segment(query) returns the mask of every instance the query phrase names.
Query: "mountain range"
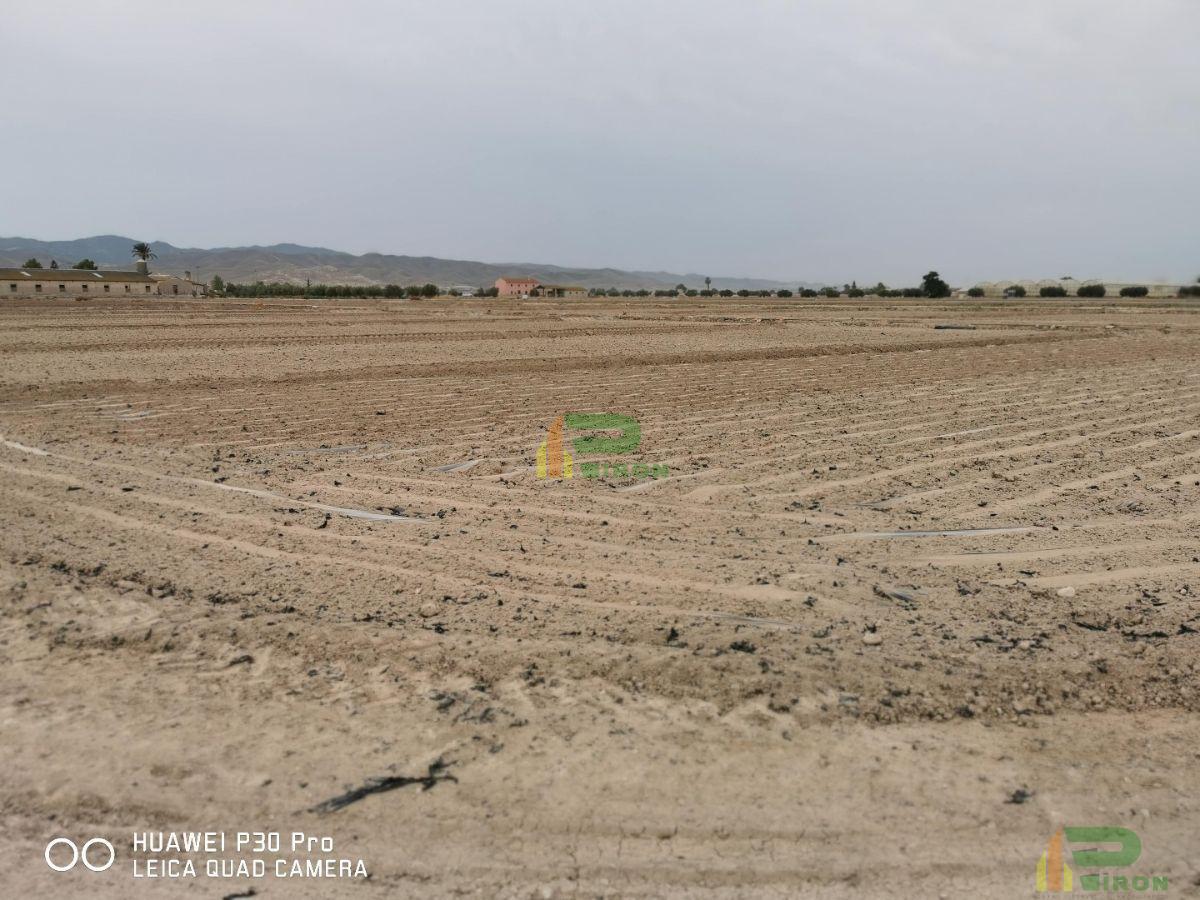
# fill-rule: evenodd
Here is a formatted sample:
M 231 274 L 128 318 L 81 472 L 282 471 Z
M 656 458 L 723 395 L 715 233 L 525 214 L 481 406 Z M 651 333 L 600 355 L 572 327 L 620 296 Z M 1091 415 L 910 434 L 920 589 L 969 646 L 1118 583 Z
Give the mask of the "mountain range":
M 453 286 L 489 286 L 502 275 L 528 275 L 544 283 L 578 285 L 591 288 L 650 289 L 671 288 L 680 283 L 692 288 L 704 288 L 704 274 L 657 271 L 628 271 L 611 268 L 580 268 L 531 263 L 495 263 L 375 253 L 357 255 L 325 248 L 285 243 L 268 246 L 221 247 L 209 249 L 177 247 L 159 240 L 150 243 L 155 255 L 151 270 L 179 274 L 189 270 L 195 280 L 208 281 L 217 274 L 227 282 L 302 283 L 307 279 L 315 283 L 360 285 L 433 283 L 445 288 Z M 44 241 L 19 237 L 0 237 L 0 267 L 19 266 L 32 256 L 48 267 L 52 259 L 65 268 L 84 258 L 93 260 L 101 269 L 132 269 L 131 247 L 135 240 L 124 236 L 104 235 L 65 241 Z M 712 276 L 712 288 L 775 290 L 784 287 L 795 289 L 799 283 L 747 278 Z

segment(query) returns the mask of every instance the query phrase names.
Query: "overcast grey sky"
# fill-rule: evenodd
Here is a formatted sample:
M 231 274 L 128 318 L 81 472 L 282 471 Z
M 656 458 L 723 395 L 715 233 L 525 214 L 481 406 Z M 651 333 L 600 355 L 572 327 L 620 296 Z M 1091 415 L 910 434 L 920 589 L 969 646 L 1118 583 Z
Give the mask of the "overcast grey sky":
M 1200 271 L 1200 5 L 1196 0 L 545 0 L 236 0 L 6 0 L 0 13 L 5 41 L 0 70 L 6 101 L 0 233 L 56 240 L 109 232 L 197 247 L 291 241 L 348 250 L 816 280 L 914 283 L 932 266 L 956 283 L 1006 277 L 1194 278 Z

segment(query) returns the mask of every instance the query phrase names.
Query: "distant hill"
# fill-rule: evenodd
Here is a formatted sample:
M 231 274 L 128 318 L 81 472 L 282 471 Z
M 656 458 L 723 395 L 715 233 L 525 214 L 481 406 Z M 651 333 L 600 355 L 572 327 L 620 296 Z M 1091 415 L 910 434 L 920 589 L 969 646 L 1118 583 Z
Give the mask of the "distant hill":
M 176 247 L 166 242 L 151 243 L 157 258 L 151 262 L 153 270 L 176 273 L 191 270 L 193 277 L 206 282 L 218 274 L 227 282 L 304 282 L 359 285 L 433 283 L 445 287 L 455 285 L 490 286 L 500 275 L 529 275 L 545 283 L 573 284 L 588 287 L 667 289 L 681 283 L 694 288 L 704 288 L 704 274 L 573 268 L 531 263 L 493 263 L 372 253 L 357 255 L 324 248 L 289 244 L 205 249 Z M 132 269 L 131 247 L 135 240 L 124 236 L 106 235 L 66 241 L 45 241 L 16 237 L 0 237 L 0 267 L 19 265 L 32 256 L 48 266 L 52 258 L 65 268 L 86 257 L 93 260 L 102 268 Z M 795 289 L 800 282 L 781 282 L 761 279 L 712 276 L 712 287 L 720 289 Z

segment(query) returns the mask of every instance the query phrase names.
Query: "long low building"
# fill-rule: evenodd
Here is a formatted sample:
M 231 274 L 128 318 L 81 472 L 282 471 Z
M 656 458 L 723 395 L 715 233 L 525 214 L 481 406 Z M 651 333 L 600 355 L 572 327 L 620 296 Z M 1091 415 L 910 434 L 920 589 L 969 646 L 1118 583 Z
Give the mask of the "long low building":
M 190 280 L 190 273 L 186 273 L 184 278 L 168 275 L 153 275 L 138 271 L 36 268 L 0 268 L 0 297 L 13 297 L 152 296 L 203 296 L 206 292 L 206 285 Z
M 72 269 L 4 268 L 0 270 L 0 296 L 7 297 L 64 296 L 143 296 L 157 294 L 156 283 L 148 274 L 131 271 Z
M 534 290 L 535 296 L 576 298 L 588 296 L 588 291 L 585 287 L 570 285 L 545 285 L 539 284 Z

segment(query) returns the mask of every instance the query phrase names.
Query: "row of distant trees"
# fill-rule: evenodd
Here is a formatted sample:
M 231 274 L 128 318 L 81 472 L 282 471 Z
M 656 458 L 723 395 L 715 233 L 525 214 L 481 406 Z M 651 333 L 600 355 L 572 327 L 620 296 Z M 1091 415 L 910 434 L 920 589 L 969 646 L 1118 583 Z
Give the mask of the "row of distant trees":
M 97 270 L 98 266 L 94 261 L 88 258 L 83 258 L 69 268 L 80 270 Z M 22 268 L 29 269 L 41 269 L 44 267 L 39 260 L 35 258 L 30 258 L 24 263 Z M 61 268 L 56 260 L 52 259 L 49 265 L 49 269 L 53 270 Z
M 273 297 L 302 297 L 347 299 L 358 298 L 377 298 L 436 297 L 441 293 L 439 287 L 432 283 L 404 286 L 394 284 L 380 285 L 353 285 L 274 283 L 255 282 L 250 284 L 227 283 L 219 276 L 214 276 L 210 286 L 213 292 L 222 296 L 244 298 Z
M 1107 288 L 1102 284 L 1080 285 L 1076 291 L 1076 297 L 1087 298 L 1101 298 L 1107 296 Z M 1039 288 L 1039 296 L 1045 298 L 1056 298 L 1067 297 L 1069 293 L 1066 288 L 1060 285 L 1050 285 Z M 1135 298 L 1148 296 L 1149 290 L 1147 286 L 1124 286 L 1119 291 L 1120 297 Z M 1183 285 L 1177 295 L 1182 298 L 1200 297 L 1200 283 L 1192 285 Z M 1006 295 L 1016 297 L 1027 297 L 1027 289 L 1019 284 L 1006 288 Z M 966 291 L 969 297 L 983 297 L 985 292 L 982 288 L 974 287 Z
M 610 289 L 598 288 L 589 290 L 589 295 L 595 297 L 676 297 L 681 296 L 694 297 L 789 298 L 794 297 L 813 298 L 820 297 L 835 298 L 844 296 L 855 297 L 873 296 L 900 297 L 928 297 L 922 288 L 890 289 L 870 289 L 826 287 L 821 289 L 799 288 L 795 291 L 788 289 L 771 290 L 693 289 L 676 290 L 668 289 L 649 290 L 645 289 Z
M 589 290 L 589 296 L 596 297 L 740 297 L 815 298 L 820 297 L 943 298 L 951 296 L 951 289 L 935 270 L 923 277 L 921 287 L 890 288 L 882 282 L 870 287 L 861 288 L 854 282 L 838 287 L 769 290 L 691 289 L 680 283 L 673 289 L 636 289 L 594 288 Z M 437 285 L 346 285 L 279 283 L 268 284 L 260 281 L 249 284 L 226 283 L 219 275 L 212 279 L 211 289 L 218 295 L 233 297 L 389 298 L 435 297 L 442 293 Z M 1075 294 L 1080 297 L 1104 297 L 1107 289 L 1102 284 L 1081 285 Z M 1146 297 L 1150 291 L 1145 286 L 1126 286 L 1119 291 L 1122 297 Z M 1048 298 L 1069 296 L 1065 288 L 1055 285 L 1040 288 L 1039 295 Z M 1200 297 L 1200 283 L 1180 288 L 1179 297 Z M 480 297 L 494 297 L 499 294 L 495 287 L 481 287 L 473 292 Z M 1016 284 L 1008 289 L 1010 297 L 1026 297 L 1027 290 Z M 983 288 L 973 287 L 966 292 L 971 297 L 984 297 Z M 450 290 L 448 295 L 457 296 L 460 291 Z
M 435 284 L 402 286 L 394 284 L 384 285 L 349 285 L 274 283 L 257 282 L 246 284 L 227 282 L 215 275 L 209 287 L 217 295 L 232 297 L 394 298 L 433 297 L 442 293 Z M 806 298 L 847 296 L 852 297 L 876 296 L 887 297 L 943 297 L 951 295 L 947 287 L 944 293 L 928 293 L 926 288 L 891 289 L 879 284 L 874 288 L 860 289 L 852 285 L 845 288 L 828 287 L 820 289 L 800 288 L 794 292 L 788 289 L 772 290 L 691 289 L 685 288 L 652 290 L 642 289 L 594 288 L 588 291 L 590 297 L 619 297 L 632 298 L 655 297 L 770 297 L 787 298 L 798 296 Z M 472 291 L 477 297 L 497 297 L 499 292 L 495 287 L 481 288 Z M 447 295 L 458 296 L 461 292 L 452 288 Z
M 924 276 L 921 287 L 901 288 L 890 288 L 881 282 L 872 287 L 861 288 L 854 282 L 839 287 L 827 287 L 816 289 L 801 286 L 794 292 L 789 289 L 770 290 L 728 289 L 691 289 L 680 283 L 674 289 L 640 290 L 609 288 L 596 288 L 589 291 L 590 296 L 629 297 L 668 297 L 681 295 L 691 297 L 770 297 L 789 298 L 795 296 L 806 298 L 826 297 L 833 298 L 842 296 L 855 297 L 875 296 L 884 297 L 950 297 L 951 289 L 935 270 Z M 706 278 L 706 284 L 711 284 L 711 280 Z

